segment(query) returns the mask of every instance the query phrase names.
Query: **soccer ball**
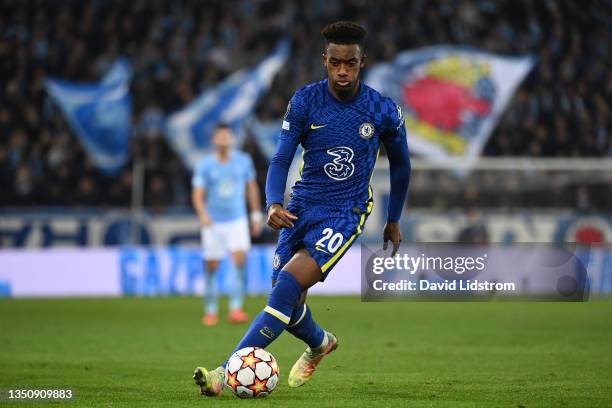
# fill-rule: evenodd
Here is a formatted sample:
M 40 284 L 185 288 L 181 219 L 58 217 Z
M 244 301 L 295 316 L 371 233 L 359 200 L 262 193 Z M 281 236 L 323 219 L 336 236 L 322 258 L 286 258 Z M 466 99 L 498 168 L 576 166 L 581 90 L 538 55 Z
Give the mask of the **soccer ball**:
M 228 361 L 225 372 L 224 383 L 226 387 L 230 388 L 235 395 L 241 398 L 259 398 L 267 396 L 273 391 L 277 384 L 279 379 L 279 369 L 275 358 L 268 352 L 262 348 L 254 347 L 246 347 L 235 352 Z

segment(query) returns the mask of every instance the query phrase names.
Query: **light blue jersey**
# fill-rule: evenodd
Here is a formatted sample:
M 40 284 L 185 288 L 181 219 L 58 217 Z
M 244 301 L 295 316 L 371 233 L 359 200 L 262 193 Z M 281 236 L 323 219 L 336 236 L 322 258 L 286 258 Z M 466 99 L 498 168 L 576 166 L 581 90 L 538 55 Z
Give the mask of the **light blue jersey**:
M 204 158 L 196 168 L 192 180 L 192 186 L 206 188 L 206 201 L 208 213 L 214 222 L 220 222 L 231 221 L 246 216 L 246 187 L 248 182 L 255 179 L 255 170 L 250 156 L 240 151 L 232 150 L 228 162 L 220 162 L 216 155 L 211 155 Z

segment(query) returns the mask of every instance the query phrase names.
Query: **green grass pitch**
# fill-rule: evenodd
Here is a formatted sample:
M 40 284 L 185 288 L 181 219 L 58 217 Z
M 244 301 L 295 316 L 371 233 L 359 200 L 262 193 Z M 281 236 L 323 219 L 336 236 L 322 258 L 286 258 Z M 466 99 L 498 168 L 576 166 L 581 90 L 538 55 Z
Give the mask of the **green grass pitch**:
M 230 326 L 223 319 L 218 327 L 206 328 L 200 325 L 201 300 L 193 298 L 54 300 L 0 300 L 0 388 L 74 388 L 75 400 L 68 402 L 0 402 L 4 406 L 133 407 L 261 406 L 322 407 L 353 406 L 376 407 L 612 407 L 612 300 L 581 303 L 437 303 L 417 302 L 395 303 L 361 303 L 357 297 L 311 297 L 309 301 L 315 317 L 322 326 L 336 333 L 340 341 L 338 350 L 323 362 L 312 381 L 298 390 L 285 385 L 290 367 L 305 347 L 287 332 L 269 348 L 279 361 L 282 381 L 272 395 L 264 400 L 239 400 L 227 391 L 218 399 L 201 398 L 190 376 L 196 365 L 213 366 L 225 358 L 242 335 L 247 326 Z M 265 298 L 248 299 L 247 310 L 253 315 L 264 306 Z

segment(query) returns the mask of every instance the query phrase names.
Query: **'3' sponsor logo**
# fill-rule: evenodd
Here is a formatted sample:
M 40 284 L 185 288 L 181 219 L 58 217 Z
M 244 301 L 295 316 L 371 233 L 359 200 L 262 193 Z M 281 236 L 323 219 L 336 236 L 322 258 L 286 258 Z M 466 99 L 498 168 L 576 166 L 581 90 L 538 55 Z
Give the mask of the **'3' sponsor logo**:
M 354 173 L 355 168 L 352 160 L 354 156 L 354 152 L 351 148 L 343 146 L 338 146 L 327 150 L 327 153 L 333 157 L 332 161 L 324 165 L 324 170 L 328 177 L 339 181 L 347 179 Z

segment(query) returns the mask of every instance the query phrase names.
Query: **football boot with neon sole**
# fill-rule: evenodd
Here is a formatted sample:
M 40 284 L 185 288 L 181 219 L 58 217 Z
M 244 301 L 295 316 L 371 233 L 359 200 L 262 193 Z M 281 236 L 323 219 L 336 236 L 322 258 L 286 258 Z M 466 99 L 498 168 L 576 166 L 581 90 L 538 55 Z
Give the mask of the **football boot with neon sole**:
M 317 367 L 325 356 L 329 354 L 338 347 L 338 340 L 332 333 L 326 332 L 325 333 L 328 339 L 327 344 L 322 350 L 313 351 L 309 346 L 306 350 L 293 366 L 288 377 L 288 382 L 290 387 L 298 387 L 303 385 L 311 379 Z
M 225 369 L 221 366 L 213 370 L 209 371 L 202 367 L 197 367 L 194 372 L 193 377 L 195 384 L 200 387 L 201 395 L 212 396 L 216 396 L 220 395 L 223 389 L 224 381 Z

